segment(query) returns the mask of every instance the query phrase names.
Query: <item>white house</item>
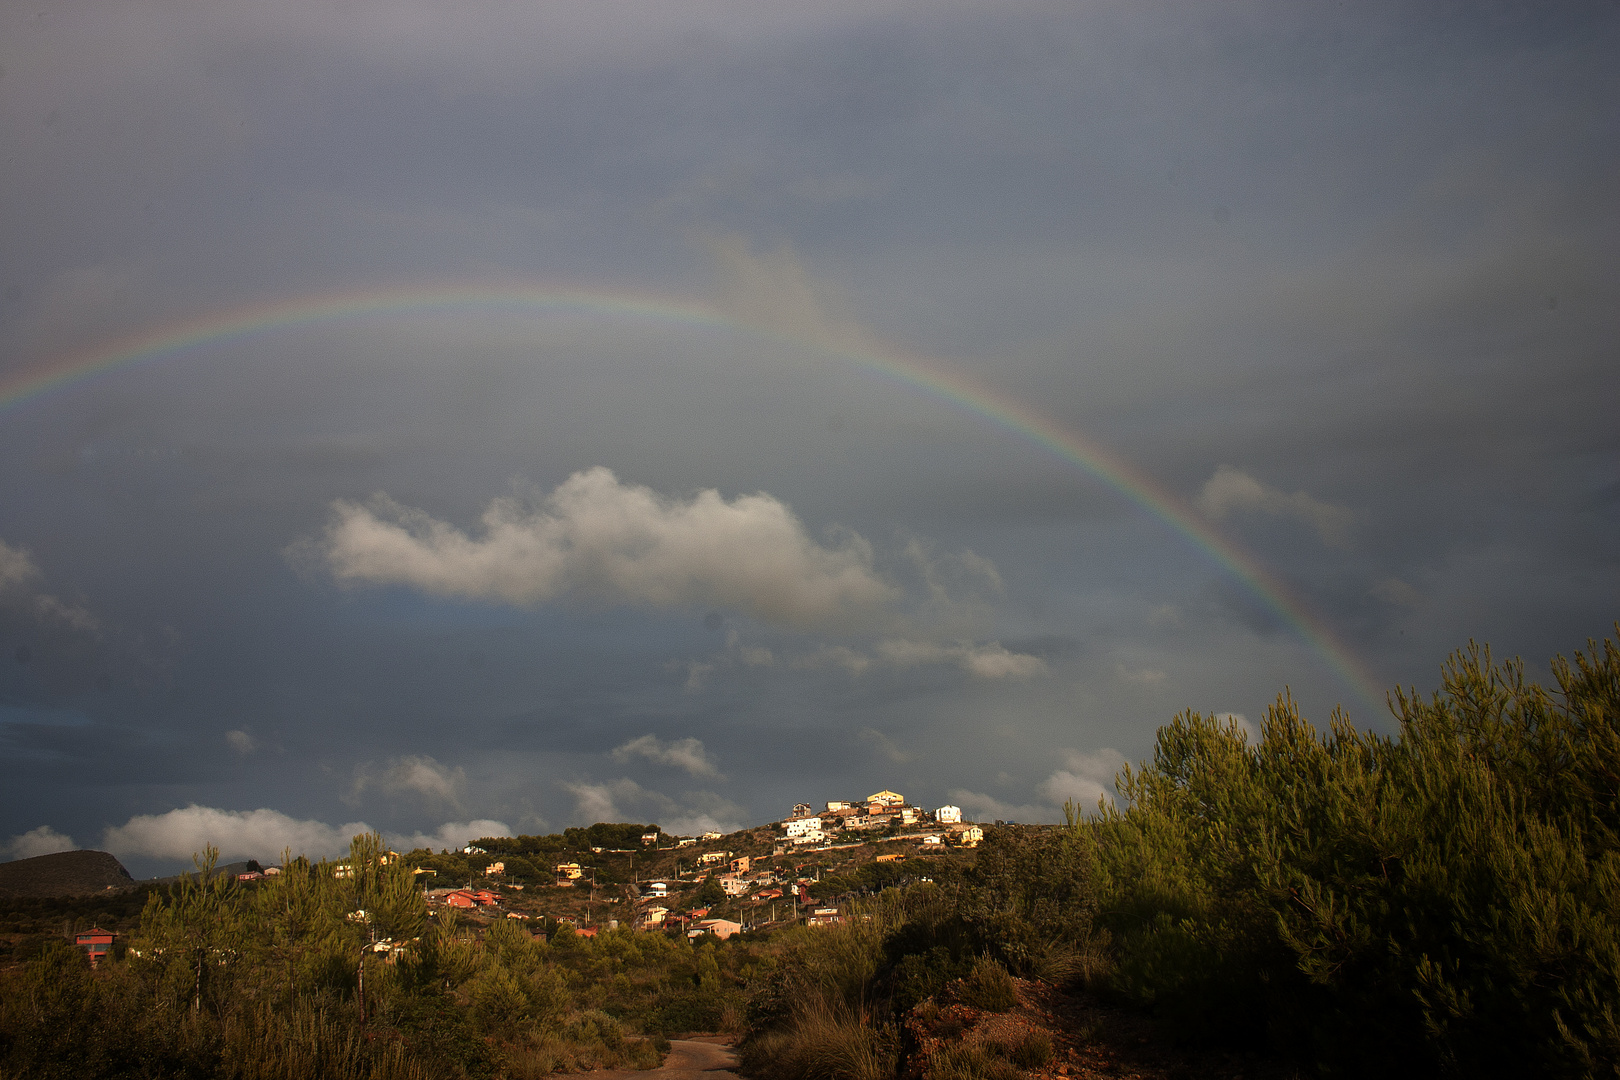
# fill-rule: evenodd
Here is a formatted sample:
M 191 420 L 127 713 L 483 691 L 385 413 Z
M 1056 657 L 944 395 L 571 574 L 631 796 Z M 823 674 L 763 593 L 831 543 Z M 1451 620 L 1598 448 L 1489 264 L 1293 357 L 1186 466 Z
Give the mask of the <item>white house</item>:
M 812 832 L 818 834 L 822 833 L 822 819 L 818 816 L 798 818 L 784 822 L 787 837 L 792 838 L 805 835 Z
M 962 812 L 959 807 L 952 805 L 947 805 L 937 809 L 935 813 L 936 821 L 941 824 L 949 824 L 960 823 L 962 819 Z

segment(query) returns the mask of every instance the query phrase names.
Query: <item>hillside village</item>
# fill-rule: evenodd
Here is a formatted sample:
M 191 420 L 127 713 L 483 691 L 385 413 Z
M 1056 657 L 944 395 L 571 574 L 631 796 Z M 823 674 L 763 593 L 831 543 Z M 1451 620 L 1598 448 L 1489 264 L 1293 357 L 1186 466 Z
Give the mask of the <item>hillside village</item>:
M 961 859 L 983 841 L 984 829 L 951 804 L 930 811 L 911 804 L 898 792 L 882 790 L 861 801 L 830 800 L 820 808 L 800 802 L 779 822 L 729 834 L 673 835 L 653 826 L 601 824 L 551 837 L 483 838 L 457 852 L 415 851 L 403 856 L 422 880 L 430 910 L 454 909 L 478 919 L 510 918 L 590 936 L 621 925 L 696 939 L 709 935 L 719 938 L 792 924 L 832 925 L 846 918 L 848 900 L 886 885 L 925 879 L 938 859 Z

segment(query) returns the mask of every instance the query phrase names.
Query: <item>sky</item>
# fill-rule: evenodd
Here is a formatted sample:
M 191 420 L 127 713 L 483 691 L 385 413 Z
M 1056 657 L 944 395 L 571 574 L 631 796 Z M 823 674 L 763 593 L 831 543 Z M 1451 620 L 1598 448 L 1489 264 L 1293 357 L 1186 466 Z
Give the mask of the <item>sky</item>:
M 1150 757 L 1157 727 L 1190 708 L 1255 732 L 1284 691 L 1319 725 L 1339 706 L 1361 727 L 1391 733 L 1390 687 L 1436 690 L 1446 656 L 1475 639 L 1543 674 L 1549 658 L 1613 634 L 1620 611 L 1620 64 L 1620 10 L 1612 4 L 1009 2 L 307 2 L 84 2 L 0 7 L 0 858 L 85 847 L 114 851 L 137 876 L 173 871 L 210 842 L 228 859 L 331 854 L 368 827 L 399 848 L 624 819 L 683 833 L 759 824 L 808 803 L 889 789 L 981 819 L 1048 821 L 1110 797 L 1118 768 Z

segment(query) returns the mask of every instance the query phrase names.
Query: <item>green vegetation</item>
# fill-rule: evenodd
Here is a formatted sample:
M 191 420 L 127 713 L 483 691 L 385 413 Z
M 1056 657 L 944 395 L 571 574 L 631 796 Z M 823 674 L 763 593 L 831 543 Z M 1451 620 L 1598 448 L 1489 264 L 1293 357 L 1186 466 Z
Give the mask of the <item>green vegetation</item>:
M 481 927 L 446 910 L 432 918 L 405 862 L 388 859 L 380 837 L 363 836 L 343 864 L 289 861 L 284 873 L 249 887 L 212 872 L 212 857 L 168 889 L 152 892 L 123 956 L 91 971 L 82 952 L 60 939 L 48 941 L 38 956 L 0 982 L 0 1077 L 526 1077 L 597 1066 L 647 1068 L 660 1061 L 664 1032 L 721 1029 L 740 1018 L 750 945 L 694 947 L 667 937 L 618 929 L 590 939 L 560 928 L 547 942 L 505 917 Z
M 1188 712 L 1160 731 L 1153 761 L 1121 778 L 1127 807 L 1073 826 L 1097 859 L 1097 890 L 1115 941 L 1110 990 L 1174 1020 L 1176 1029 L 1200 1038 L 1268 1043 L 1328 1073 L 1612 1075 L 1620 1055 L 1620 750 L 1620 654 L 1609 641 L 1573 662 L 1554 661 L 1554 691 L 1526 682 L 1520 663 L 1494 665 L 1487 650 L 1472 647 L 1447 663 L 1442 690 L 1429 701 L 1397 692 L 1392 701 L 1401 725 L 1393 739 L 1367 734 L 1336 713 L 1325 734 L 1314 730 L 1285 696 L 1269 711 L 1258 746 L 1215 720 Z
M 842 922 L 692 945 L 680 937 L 618 929 L 587 937 L 551 921 L 537 938 L 517 920 L 430 918 L 408 867 L 425 855 L 390 862 L 378 837 L 357 837 L 343 877 L 332 864 L 291 863 L 280 877 L 249 887 L 203 872 L 151 893 L 123 955 L 92 971 L 74 948 L 52 940 L 0 980 L 0 1077 L 528 1077 L 597 1065 L 644 1067 L 657 1061 L 662 1036 L 694 1030 L 739 1032 L 746 1074 L 786 1080 L 885 1080 L 916 1064 L 922 1026 L 931 1033 L 929 1076 L 1010 1079 L 1054 1060 L 1053 1039 L 1037 1029 L 1001 1042 L 968 1033 L 972 1017 L 1021 1008 L 1034 979 L 1153 1015 L 1162 1034 L 1191 1044 L 1256 1048 L 1324 1076 L 1614 1076 L 1620 1064 L 1620 652 L 1608 641 L 1553 667 L 1551 690 L 1475 647 L 1451 659 L 1433 698 L 1394 694 L 1398 730 L 1388 737 L 1359 730 L 1338 713 L 1318 732 L 1285 696 L 1269 712 L 1257 744 L 1217 719 L 1188 711 L 1160 730 L 1152 759 L 1119 777 L 1124 802 L 1087 818 L 1071 805 L 1068 826 L 992 828 L 976 858 L 873 864 L 820 878 L 815 896 L 855 898 Z M 76 908 L 9 909 L 21 927 L 132 917 L 99 896 Z M 589 840 L 642 833 L 640 825 L 571 830 Z M 518 838 L 502 856 L 520 869 L 535 838 Z

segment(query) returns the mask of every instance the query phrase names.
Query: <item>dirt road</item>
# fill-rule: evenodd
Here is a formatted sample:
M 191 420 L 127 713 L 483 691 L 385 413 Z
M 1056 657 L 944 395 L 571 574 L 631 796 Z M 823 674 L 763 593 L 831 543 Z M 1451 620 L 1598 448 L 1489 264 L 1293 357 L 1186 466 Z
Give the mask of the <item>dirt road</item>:
M 691 1040 L 671 1040 L 671 1051 L 660 1069 L 645 1071 L 606 1071 L 589 1073 L 591 1080 L 721 1080 L 737 1076 L 732 1070 L 737 1061 L 735 1055 L 729 1046 L 707 1041 Z

